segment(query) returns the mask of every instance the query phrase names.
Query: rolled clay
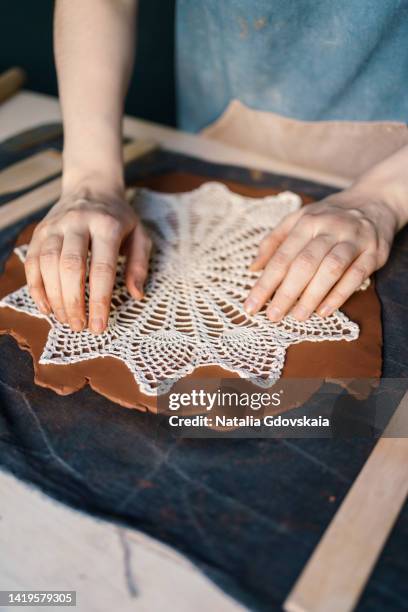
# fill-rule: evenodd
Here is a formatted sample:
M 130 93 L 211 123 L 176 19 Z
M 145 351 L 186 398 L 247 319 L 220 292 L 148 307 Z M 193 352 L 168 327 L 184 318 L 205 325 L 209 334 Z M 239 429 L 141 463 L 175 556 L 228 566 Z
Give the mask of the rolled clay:
M 281 383 L 285 388 L 284 402 L 273 412 L 281 412 L 303 403 L 318 389 L 324 380 L 334 380 L 361 398 L 367 395 L 373 383 L 381 374 L 381 356 L 382 338 L 380 304 L 373 282 L 366 290 L 355 293 L 341 309 L 346 315 L 360 326 L 360 337 L 352 342 L 324 342 L 316 343 L 306 342 L 288 347 Z M 157 398 L 140 391 L 133 375 L 123 362 L 112 357 L 99 358 L 66 365 L 40 364 L 39 360 L 45 344 L 50 326 L 48 322 L 8 308 L 0 308 L 0 333 L 13 335 L 21 348 L 29 351 L 33 359 L 35 382 L 62 395 L 70 394 L 88 384 L 97 392 L 126 407 L 153 411 L 157 411 Z M 208 180 L 203 177 L 174 173 L 155 177 L 143 182 L 143 186 L 159 191 L 173 193 L 192 190 Z M 0 279 L 0 298 L 24 285 L 25 279 L 23 264 L 16 254 L 12 254 Z M 216 366 L 206 366 L 198 368 L 182 382 L 187 386 L 201 380 L 235 379 L 239 376 Z M 256 188 L 224 181 L 231 190 L 246 196 L 259 197 L 274 194 L 277 190 Z M 34 228 L 30 226 L 24 230 L 17 240 L 20 245 L 28 242 Z M 299 387 L 288 382 L 294 378 L 303 379 Z M 248 382 L 248 388 L 253 388 L 252 384 Z

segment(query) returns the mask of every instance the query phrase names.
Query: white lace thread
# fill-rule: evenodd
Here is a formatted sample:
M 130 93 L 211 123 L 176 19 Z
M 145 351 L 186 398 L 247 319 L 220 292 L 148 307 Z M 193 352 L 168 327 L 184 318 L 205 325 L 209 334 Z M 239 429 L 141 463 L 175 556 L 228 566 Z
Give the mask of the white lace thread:
M 149 230 L 156 246 L 143 301 L 135 301 L 127 292 L 124 282 L 124 257 L 119 259 L 108 328 L 103 334 L 97 336 L 86 331 L 74 332 L 57 321 L 53 315 L 45 316 L 38 311 L 25 286 L 6 296 L 0 304 L 37 317 L 46 318 L 52 325 L 39 363 L 46 364 L 68 364 L 107 356 L 119 358 L 129 368 L 142 392 L 148 395 L 167 392 L 175 381 L 193 372 L 198 366 L 215 365 L 244 377 L 263 387 L 270 387 L 279 379 L 284 363 L 286 349 L 291 345 L 307 340 L 313 342 L 357 339 L 359 327 L 338 310 L 324 320 L 314 313 L 306 322 L 300 322 L 288 315 L 279 323 L 271 323 L 266 317 L 265 308 L 255 316 L 249 316 L 243 309 L 243 303 L 259 274 L 248 269 L 257 252 L 259 241 L 287 215 L 300 207 L 301 199 L 290 192 L 258 199 L 241 197 L 219 183 L 210 182 L 191 192 L 180 194 L 162 194 L 143 189 L 137 192 L 135 206 Z M 24 262 L 26 246 L 15 250 Z

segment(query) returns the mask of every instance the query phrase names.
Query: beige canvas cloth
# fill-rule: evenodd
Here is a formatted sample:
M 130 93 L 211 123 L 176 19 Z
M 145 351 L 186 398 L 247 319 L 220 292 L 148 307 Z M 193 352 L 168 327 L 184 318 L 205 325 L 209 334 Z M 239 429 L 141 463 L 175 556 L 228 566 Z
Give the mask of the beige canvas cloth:
M 371 122 L 337 121 L 306 122 L 281 116 L 273 113 L 254 110 L 237 100 L 233 100 L 219 119 L 202 131 L 203 136 L 285 163 L 307 170 L 338 176 L 350 181 L 358 177 L 366 170 L 408 144 L 408 130 L 406 124 L 395 122 Z

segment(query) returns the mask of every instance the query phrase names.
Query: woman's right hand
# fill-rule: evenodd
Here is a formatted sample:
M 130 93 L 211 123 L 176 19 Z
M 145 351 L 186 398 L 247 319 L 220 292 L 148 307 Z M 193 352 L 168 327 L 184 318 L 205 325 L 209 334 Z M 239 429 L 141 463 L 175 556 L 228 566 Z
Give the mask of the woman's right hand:
M 59 322 L 69 324 L 73 331 L 81 331 L 88 325 L 90 331 L 97 334 L 102 333 L 107 325 L 119 251 L 126 255 L 126 285 L 130 294 L 137 300 L 143 298 L 143 286 L 146 279 L 152 243 L 135 212 L 126 200 L 123 192 L 110 191 L 100 192 L 84 188 L 67 191 L 37 226 L 32 237 L 25 264 L 27 282 L 30 293 L 40 311 L 44 314 L 54 313 Z M 86 265 L 89 250 L 91 255 L 89 275 L 89 311 L 87 320 L 85 298 Z

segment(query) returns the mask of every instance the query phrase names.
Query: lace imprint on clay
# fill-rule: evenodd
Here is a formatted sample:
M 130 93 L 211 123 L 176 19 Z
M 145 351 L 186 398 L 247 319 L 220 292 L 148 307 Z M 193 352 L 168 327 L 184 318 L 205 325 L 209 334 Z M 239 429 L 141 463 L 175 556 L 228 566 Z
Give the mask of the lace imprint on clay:
M 305 322 L 300 322 L 288 315 L 279 323 L 272 323 L 266 318 L 265 308 L 255 316 L 249 316 L 243 309 L 243 302 L 260 273 L 249 272 L 249 266 L 256 254 L 260 240 L 288 214 L 297 210 L 301 204 L 300 197 L 290 192 L 258 199 L 236 195 L 223 185 L 210 182 L 191 192 L 179 194 L 163 194 L 144 189 L 137 191 L 135 205 L 155 244 L 144 300 L 136 301 L 129 295 L 124 283 L 124 257 L 119 259 L 108 328 L 98 337 L 86 331 L 74 332 L 53 317 L 43 315 L 38 311 L 25 286 L 5 297 L 0 304 L 49 321 L 51 326 L 40 362 L 44 364 L 67 364 L 108 356 L 122 360 L 130 370 L 143 393 L 150 395 L 167 392 L 175 381 L 193 372 L 198 366 L 215 365 L 248 378 L 262 387 L 270 387 L 279 379 L 284 365 L 285 353 L 289 346 L 303 341 L 313 342 L 357 339 L 359 327 L 338 310 L 325 320 L 314 314 Z M 24 262 L 27 246 L 15 250 Z

